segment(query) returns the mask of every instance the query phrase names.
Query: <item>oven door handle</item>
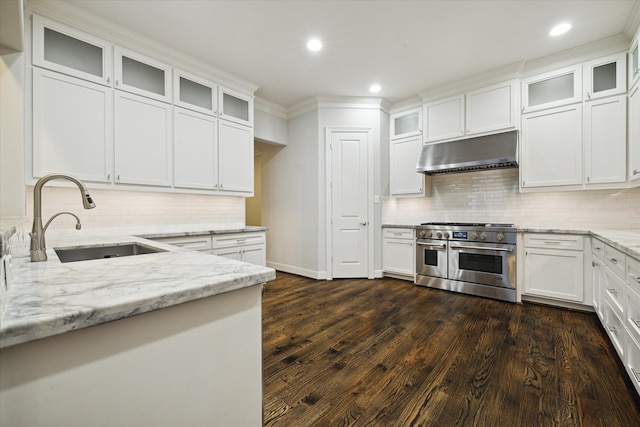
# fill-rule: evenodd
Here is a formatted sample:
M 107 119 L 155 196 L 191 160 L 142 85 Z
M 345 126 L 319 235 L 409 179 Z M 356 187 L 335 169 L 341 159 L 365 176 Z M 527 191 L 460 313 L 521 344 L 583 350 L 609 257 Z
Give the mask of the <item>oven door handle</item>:
M 463 249 L 482 250 L 489 251 L 508 252 L 513 252 L 513 248 L 492 248 L 488 247 L 470 246 L 453 246 L 453 245 L 449 247 L 452 249 Z
M 439 244 L 441 245 L 436 244 L 426 243 L 421 242 L 417 242 L 417 245 L 426 246 L 432 248 L 441 249 L 445 249 L 447 245 L 443 244 Z

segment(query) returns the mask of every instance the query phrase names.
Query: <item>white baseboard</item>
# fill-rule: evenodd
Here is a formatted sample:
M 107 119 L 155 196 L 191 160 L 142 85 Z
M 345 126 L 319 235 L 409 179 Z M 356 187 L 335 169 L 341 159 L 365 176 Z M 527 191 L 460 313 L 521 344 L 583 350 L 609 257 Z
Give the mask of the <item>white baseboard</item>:
M 317 271 L 298 267 L 285 264 L 278 263 L 270 261 L 267 261 L 267 267 L 273 268 L 275 270 L 302 276 L 318 280 L 326 280 L 327 276 L 326 271 Z

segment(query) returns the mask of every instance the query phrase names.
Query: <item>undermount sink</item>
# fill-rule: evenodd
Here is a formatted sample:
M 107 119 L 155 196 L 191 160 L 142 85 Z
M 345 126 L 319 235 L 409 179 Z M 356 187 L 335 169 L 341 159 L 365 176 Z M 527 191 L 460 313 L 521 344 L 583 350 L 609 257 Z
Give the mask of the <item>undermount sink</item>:
M 165 250 L 146 245 L 139 243 L 131 242 L 133 243 L 126 243 L 106 245 L 97 245 L 77 247 L 61 248 L 54 248 L 55 252 L 62 263 L 90 260 L 112 258 L 166 252 Z

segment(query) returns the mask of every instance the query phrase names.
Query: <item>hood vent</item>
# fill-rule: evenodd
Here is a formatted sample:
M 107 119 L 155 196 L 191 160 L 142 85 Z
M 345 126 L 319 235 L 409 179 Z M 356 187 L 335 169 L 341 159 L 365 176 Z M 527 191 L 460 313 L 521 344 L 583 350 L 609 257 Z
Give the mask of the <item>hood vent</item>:
M 517 151 L 518 131 L 511 131 L 498 134 L 440 143 L 425 144 L 422 149 L 421 155 L 415 171 L 428 175 L 494 169 L 512 168 L 517 167 Z

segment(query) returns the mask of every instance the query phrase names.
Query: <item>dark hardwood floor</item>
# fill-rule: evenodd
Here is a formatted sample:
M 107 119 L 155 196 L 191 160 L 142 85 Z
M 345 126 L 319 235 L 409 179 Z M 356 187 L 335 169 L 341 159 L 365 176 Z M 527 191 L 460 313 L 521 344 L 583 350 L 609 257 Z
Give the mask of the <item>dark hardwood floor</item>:
M 278 272 L 276 280 L 267 284 L 263 297 L 265 426 L 523 426 L 640 426 L 640 402 L 595 315 L 531 304 L 518 305 L 415 286 L 410 282 L 392 279 L 318 281 Z

